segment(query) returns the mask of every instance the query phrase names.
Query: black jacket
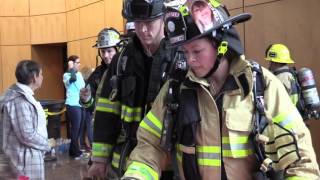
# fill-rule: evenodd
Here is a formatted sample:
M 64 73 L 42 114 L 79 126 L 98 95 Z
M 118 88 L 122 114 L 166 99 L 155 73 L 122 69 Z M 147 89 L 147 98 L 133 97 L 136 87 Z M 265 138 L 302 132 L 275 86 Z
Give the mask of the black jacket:
M 168 44 L 164 39 L 161 41 L 159 49 L 154 53 L 152 57 L 148 57 L 144 52 L 142 45 L 137 37 L 134 37 L 132 41 L 119 53 L 114 58 L 112 61 L 105 77 L 102 81 L 100 95 L 97 99 L 96 110 L 94 118 L 94 131 L 93 154 L 93 162 L 97 158 L 110 158 L 111 156 L 114 145 L 119 144 L 120 134 L 123 135 L 125 140 L 136 138 L 136 131 L 140 122 L 153 102 L 165 80 L 162 78 L 165 72 L 170 69 L 175 53 L 175 49 L 168 49 Z M 129 149 L 129 154 L 135 145 L 134 142 Z M 125 128 L 125 134 L 121 133 L 122 128 Z

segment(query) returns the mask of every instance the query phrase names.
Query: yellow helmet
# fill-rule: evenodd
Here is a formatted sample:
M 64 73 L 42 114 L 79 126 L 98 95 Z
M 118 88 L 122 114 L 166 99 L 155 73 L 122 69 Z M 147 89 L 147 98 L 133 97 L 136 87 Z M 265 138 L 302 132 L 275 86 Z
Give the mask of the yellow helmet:
M 272 44 L 267 50 L 265 59 L 269 61 L 280 63 L 285 63 L 287 64 L 294 63 L 290 56 L 290 52 L 288 48 L 285 45 L 281 44 Z

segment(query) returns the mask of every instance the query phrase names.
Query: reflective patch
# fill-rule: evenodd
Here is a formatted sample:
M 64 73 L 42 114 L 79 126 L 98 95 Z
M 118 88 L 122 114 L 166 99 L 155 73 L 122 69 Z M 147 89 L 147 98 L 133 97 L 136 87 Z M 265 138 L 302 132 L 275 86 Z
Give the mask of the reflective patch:
M 150 111 L 145 118 L 141 121 L 140 126 L 141 127 L 145 129 L 159 138 L 161 137 L 162 127 L 162 123 L 155 117 L 151 111 Z

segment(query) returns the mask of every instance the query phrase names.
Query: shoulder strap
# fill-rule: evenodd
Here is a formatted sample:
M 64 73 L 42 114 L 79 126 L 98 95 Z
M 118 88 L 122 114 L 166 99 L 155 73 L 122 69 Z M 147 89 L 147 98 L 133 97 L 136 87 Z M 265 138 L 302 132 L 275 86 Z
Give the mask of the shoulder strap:
M 293 72 L 289 69 L 279 69 L 281 70 L 277 70 L 272 73 L 275 75 L 276 75 L 286 72 L 292 73 Z
M 264 97 L 265 83 L 263 75 L 262 66 L 257 63 L 253 61 L 250 63 L 252 64 L 253 82 L 253 91 L 255 107 L 255 117 L 253 130 L 252 135 L 254 140 L 258 134 L 259 136 L 267 123 L 265 116 Z M 259 163 L 263 162 L 265 158 L 264 148 L 263 147 L 260 143 L 255 140 L 254 141 L 255 150 Z
M 116 74 L 118 77 L 121 76 L 124 71 L 125 71 L 126 67 L 127 57 L 125 56 L 123 56 L 126 51 L 127 51 L 127 47 L 125 46 L 120 53 L 117 61 Z
M 168 89 L 165 101 L 165 103 L 167 107 L 166 113 L 164 118 L 163 127 L 160 143 L 160 145 L 163 149 L 167 151 L 171 151 L 174 147 L 175 139 L 174 140 L 175 136 L 174 133 L 176 125 L 176 116 L 179 105 L 178 98 L 178 96 L 180 89 L 181 82 L 173 80 L 170 80 Z

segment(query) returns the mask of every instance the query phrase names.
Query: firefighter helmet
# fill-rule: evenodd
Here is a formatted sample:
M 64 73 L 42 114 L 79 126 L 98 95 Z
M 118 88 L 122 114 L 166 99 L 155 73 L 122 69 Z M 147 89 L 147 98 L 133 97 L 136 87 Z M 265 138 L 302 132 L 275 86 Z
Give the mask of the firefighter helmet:
M 295 62 L 291 59 L 291 58 L 289 49 L 284 45 L 282 44 L 273 44 L 269 46 L 266 51 L 266 56 L 265 58 L 266 60 L 274 62 L 279 63 L 291 64 Z
M 243 47 L 241 43 L 240 39 L 236 31 L 233 26 L 238 23 L 241 23 L 250 19 L 251 15 L 247 13 L 244 13 L 234 17 L 229 18 L 227 13 L 221 6 L 217 7 L 212 6 L 210 3 L 207 3 L 210 7 L 212 11 L 212 16 L 213 18 L 211 24 L 207 25 L 200 21 L 195 21 L 195 20 L 191 13 L 190 8 L 188 8 L 186 4 L 184 8 L 180 7 L 178 10 L 173 8 L 168 8 L 165 17 L 165 29 L 167 33 L 171 45 L 175 46 L 179 46 L 199 38 L 206 36 L 211 36 L 219 43 L 225 40 L 232 51 L 233 50 L 236 54 L 241 55 L 243 54 Z M 198 0 L 198 2 L 205 2 L 207 1 Z
M 93 47 L 95 47 L 99 49 L 101 48 L 105 48 L 118 46 L 121 40 L 120 39 L 120 34 L 116 29 L 112 28 L 104 28 L 104 29 L 100 31 L 98 35 L 98 39 Z
M 164 0 L 124 0 L 123 5 L 122 13 L 123 17 L 130 21 L 139 21 L 152 20 L 157 18 L 163 15 L 165 11 Z

